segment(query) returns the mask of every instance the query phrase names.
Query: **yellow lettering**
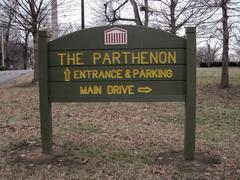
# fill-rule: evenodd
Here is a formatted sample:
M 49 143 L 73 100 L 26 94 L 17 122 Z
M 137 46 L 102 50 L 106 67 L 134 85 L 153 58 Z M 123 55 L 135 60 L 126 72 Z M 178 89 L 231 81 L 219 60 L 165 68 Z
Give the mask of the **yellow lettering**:
M 139 73 L 139 69 L 133 69 L 133 78 L 135 78 Z
M 145 70 L 141 69 L 139 76 L 139 78 L 146 78 Z
M 84 63 L 82 58 L 80 57 L 84 54 L 82 53 L 76 53 L 76 65 L 83 65 Z
M 140 64 L 140 52 L 132 52 L 132 64 Z
M 59 56 L 60 64 L 63 65 L 83 65 L 84 63 L 82 57 L 82 55 L 85 55 L 82 53 L 57 53 L 57 56 Z
M 144 64 L 171 64 L 176 63 L 177 58 L 176 51 L 161 51 L 156 50 L 157 51 L 117 51 L 103 52 L 102 54 L 99 52 L 93 52 L 92 58 L 93 60 L 93 64 Z M 76 64 L 83 64 L 83 61 L 81 57 L 82 53 L 78 53 L 80 54 L 76 54 Z M 64 55 L 60 55 L 60 59 L 63 59 Z
M 128 64 L 128 54 L 129 56 L 130 52 L 121 52 L 122 55 L 124 55 L 124 64 Z
M 134 93 L 134 85 L 128 85 L 124 86 L 120 85 L 108 85 L 107 88 L 107 94 L 110 95 L 115 95 L 124 94 L 133 95 Z
M 64 58 L 66 55 L 66 53 L 57 53 L 57 56 L 60 56 L 60 64 L 63 65 L 64 63 Z
M 167 53 L 165 52 L 160 52 L 159 55 L 159 60 L 160 64 L 164 64 L 167 63 Z
M 145 78 L 153 77 L 153 69 L 146 69 L 146 77 Z
M 79 75 L 80 79 L 85 79 L 86 78 L 86 74 L 85 71 L 79 71 Z
M 150 63 L 151 64 L 158 64 L 158 54 L 160 54 L 156 51 L 155 53 L 152 52 L 151 51 L 149 56 L 151 57 L 149 57 Z M 154 62 L 155 63 L 153 63 L 153 62 Z
M 168 78 L 172 78 L 173 77 L 173 73 L 172 69 L 167 69 L 167 76 Z
M 123 78 L 122 74 L 122 70 L 117 70 L 116 73 L 116 79 L 122 79 Z
M 120 52 L 112 52 L 112 58 L 113 64 L 122 64 L 120 63 L 120 59 L 121 55 Z
M 134 85 L 129 85 L 128 88 L 129 89 L 128 94 L 133 95 L 134 93 Z
M 100 60 L 101 58 L 101 53 L 95 52 L 93 54 L 93 64 L 97 64 L 97 60 Z
M 171 69 L 133 69 L 132 72 L 132 78 L 136 78 L 149 79 L 151 78 L 152 79 L 171 78 L 173 77 L 173 70 Z
M 88 71 L 91 72 L 92 72 L 92 80 L 93 79 L 98 79 L 98 71 L 96 70 L 89 71 L 91 70 Z M 91 74 L 89 73 L 88 74 L 88 78 L 91 79 Z
M 80 94 L 83 95 L 97 95 L 102 94 L 102 87 L 100 86 L 80 86 Z
M 88 94 L 87 90 L 87 86 L 80 86 L 80 94 L 83 95 Z
M 160 77 L 163 78 L 167 78 L 167 71 L 165 70 L 161 70 L 160 73 Z
M 111 64 L 111 59 L 109 53 L 106 52 L 104 56 L 104 58 L 102 64 Z
M 75 65 L 75 52 L 74 54 L 73 52 L 71 57 L 71 53 L 67 53 L 67 65 Z
M 172 63 L 176 63 L 176 52 L 175 51 L 173 52 L 168 52 L 168 62 L 170 65 L 171 61 Z
M 79 79 L 79 71 L 75 70 L 74 71 L 74 79 Z
M 141 52 L 141 64 L 149 64 L 149 59 L 146 59 L 146 55 L 150 54 L 148 53 L 150 52 Z

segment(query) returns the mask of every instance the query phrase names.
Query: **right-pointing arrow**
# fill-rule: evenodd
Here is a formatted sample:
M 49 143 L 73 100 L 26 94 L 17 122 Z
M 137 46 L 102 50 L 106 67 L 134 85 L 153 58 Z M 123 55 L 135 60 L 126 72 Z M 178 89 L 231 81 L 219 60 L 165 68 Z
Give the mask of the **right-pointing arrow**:
M 143 93 L 147 94 L 151 92 L 152 90 L 153 89 L 147 86 L 144 87 L 139 87 L 138 90 L 139 93 Z

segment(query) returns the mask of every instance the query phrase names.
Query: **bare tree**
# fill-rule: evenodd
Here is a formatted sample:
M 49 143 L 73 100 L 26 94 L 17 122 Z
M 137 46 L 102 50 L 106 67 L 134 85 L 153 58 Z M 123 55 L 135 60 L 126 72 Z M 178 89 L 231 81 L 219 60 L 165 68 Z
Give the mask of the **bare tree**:
M 133 19 L 135 19 L 135 23 L 138 25 L 142 26 L 143 24 L 141 20 L 138 8 L 137 4 L 135 0 L 130 0 L 130 2 L 132 6 L 135 18 Z
M 23 43 L 20 43 L 20 45 L 21 45 L 23 49 L 23 54 L 22 52 L 23 58 L 23 69 L 26 70 L 28 65 L 30 55 L 29 50 L 29 39 L 30 31 L 26 29 L 22 34 L 21 37 L 23 39 Z
M 15 16 L 14 22 L 14 26 L 22 30 L 27 30 L 32 33 L 34 48 L 34 73 L 33 82 L 37 82 L 38 80 L 38 40 L 37 35 L 38 31 L 49 12 L 50 8 L 49 7 L 51 3 L 51 1 L 37 0 L 11 0 L 12 4 L 14 4 L 14 6 L 12 6 L 9 2 L 9 0 L 2 0 L 2 7 L 9 10 L 9 11 L 14 12 Z
M 15 11 L 12 10 L 7 8 L 3 8 L 1 3 L 0 6 L 2 11 L 1 16 L 2 17 L 1 21 L 4 30 L 5 30 L 4 36 L 5 42 L 5 52 L 6 54 L 5 59 L 7 67 L 9 68 L 10 66 L 9 50 L 9 41 L 11 33 L 11 31 L 10 33 L 12 27 L 15 16 Z M 13 9 L 17 6 L 11 1 L 8 1 L 10 7 L 11 5 Z
M 155 22 L 154 26 L 158 28 L 164 29 L 174 34 L 188 23 L 194 24 L 196 26 L 200 25 L 200 24 L 213 15 L 216 11 L 210 11 L 208 7 L 207 9 L 201 2 L 201 0 L 152 0 L 150 1 L 154 4 L 154 8 L 151 8 L 150 11 L 154 13 L 155 21 Z
M 205 0 L 201 2 L 206 4 L 205 5 L 205 6 L 211 9 L 215 9 L 219 11 L 218 12 L 217 16 L 214 16 L 210 21 L 206 22 L 206 30 L 202 32 L 208 33 L 211 32 L 210 37 L 211 38 L 215 38 L 219 39 L 222 43 L 222 71 L 220 85 L 221 88 L 226 88 L 230 87 L 229 80 L 229 70 L 228 66 L 229 62 L 229 50 L 230 46 L 229 42 L 230 38 L 234 36 L 234 28 L 237 26 L 234 26 L 235 22 L 233 19 L 237 16 L 239 16 L 239 7 L 240 2 L 239 2 L 232 0 Z
M 148 0 L 144 0 L 143 5 L 138 2 L 139 1 L 133 0 L 108 0 L 104 2 L 104 13 L 102 13 L 106 19 L 110 24 L 113 24 L 117 22 L 133 22 L 137 25 L 143 26 L 148 26 L 149 16 Z M 144 11 L 144 22 L 141 18 L 141 16 L 140 11 Z M 131 7 L 132 9 L 131 14 L 129 17 L 128 7 Z M 126 13 L 121 13 L 124 12 Z M 125 15 L 128 14 L 127 16 Z M 125 7 L 125 11 L 124 9 Z
M 221 48 L 221 46 L 217 43 L 216 43 L 212 46 L 210 42 L 207 42 L 205 46 L 201 47 L 198 48 L 197 52 L 197 56 L 198 62 L 208 63 L 207 64 L 209 68 L 210 64 L 210 63 L 215 62 L 217 58 L 218 53 Z
M 82 28 L 80 24 L 72 23 L 62 23 L 61 25 L 60 23 L 59 30 L 59 36 L 63 36 L 73 32 L 81 30 Z
M 188 23 L 193 23 L 197 26 L 213 15 L 217 11 L 212 11 L 201 3 L 199 2 L 202 0 L 181 0 L 183 1 L 177 0 L 104 0 L 104 13 L 101 13 L 101 15 L 104 14 L 107 21 L 111 24 L 121 21 L 129 22 L 133 22 L 137 25 L 149 26 L 149 21 L 151 26 L 157 28 L 164 29 L 174 34 Z M 131 14 L 129 16 L 129 7 L 132 7 Z
M 220 86 L 223 88 L 228 88 L 229 86 L 229 74 L 228 70 L 229 54 L 229 34 L 228 17 L 228 3 L 231 1 L 227 0 L 221 0 L 219 3 L 220 6 L 222 11 L 222 26 L 223 44 L 222 61 L 222 70 L 221 81 Z
M 59 29 L 58 24 L 58 9 L 57 11 L 58 5 L 57 7 L 58 1 L 56 0 L 52 0 L 51 7 L 52 11 L 51 9 L 51 22 L 52 34 L 52 38 L 53 40 L 57 38 L 58 38 Z
M 148 0 L 144 0 L 144 6 L 141 7 L 141 10 L 145 12 L 145 19 L 144 26 L 148 26 L 149 20 L 149 9 Z

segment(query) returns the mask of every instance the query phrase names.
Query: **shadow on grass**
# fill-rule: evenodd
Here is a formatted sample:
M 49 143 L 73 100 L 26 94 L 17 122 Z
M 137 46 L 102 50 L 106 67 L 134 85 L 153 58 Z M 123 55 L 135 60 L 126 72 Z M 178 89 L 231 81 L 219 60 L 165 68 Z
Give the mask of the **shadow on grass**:
M 56 151 L 54 153 L 52 157 L 41 156 L 41 148 L 38 141 L 24 141 L 11 146 L 11 150 L 9 146 L 8 151 L 1 152 L 1 156 L 9 157 L 9 164 L 14 164 L 18 163 L 23 164 L 61 164 L 61 165 L 69 168 L 79 166 L 83 166 L 87 165 L 91 167 L 97 166 L 99 168 L 107 164 L 141 164 L 149 166 L 172 167 L 179 172 L 195 173 L 205 173 L 209 167 L 223 163 L 223 158 L 217 154 L 211 153 L 204 150 L 203 151 L 199 150 L 196 153 L 195 157 L 195 161 L 185 161 L 183 155 L 183 151 L 177 151 L 169 149 L 164 150 L 160 153 L 155 153 L 144 151 L 143 149 L 139 150 L 126 149 L 119 149 L 113 146 L 109 146 L 99 147 L 95 145 L 91 145 L 84 143 L 78 145 L 71 143 L 67 143 L 60 148 Z
M 170 166 L 172 166 L 179 170 L 181 172 L 198 172 L 202 173 L 206 172 L 208 168 L 212 166 L 221 164 L 223 163 L 223 159 L 220 155 L 208 152 L 202 151 L 200 151 L 200 150 L 195 153 L 195 160 L 193 161 L 188 161 L 184 160 L 184 153 L 181 149 L 181 151 L 177 151 L 171 150 L 169 151 L 167 151 L 154 156 L 154 162 L 159 165 Z
M 83 163 L 89 161 L 114 162 L 131 163 L 135 163 L 154 164 L 153 159 L 144 152 L 134 152 L 130 150 L 124 149 L 118 149 L 114 147 L 110 146 L 100 147 L 96 147 L 91 145 L 83 144 L 82 144 L 77 147 L 73 147 L 72 144 L 70 149 L 66 148 L 69 145 L 65 145 L 65 150 L 64 155 L 61 157 L 63 161 L 67 161 L 73 163 Z

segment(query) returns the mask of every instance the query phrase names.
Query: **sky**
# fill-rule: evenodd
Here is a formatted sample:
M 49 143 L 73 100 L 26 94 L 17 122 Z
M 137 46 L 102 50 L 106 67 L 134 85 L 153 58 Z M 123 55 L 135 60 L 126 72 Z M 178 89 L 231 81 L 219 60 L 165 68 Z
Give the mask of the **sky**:
M 81 27 L 81 0 L 57 0 L 60 1 L 64 1 L 64 3 L 59 5 L 58 10 L 58 21 L 61 28 L 59 29 L 63 29 L 65 27 L 69 26 L 70 24 L 74 26 Z M 94 10 L 98 9 L 101 6 L 103 6 L 103 0 L 85 0 L 85 27 L 87 28 L 101 25 L 96 23 L 96 13 Z M 121 15 L 122 16 L 128 17 L 133 15 L 132 12 L 132 7 L 127 7 L 131 9 L 127 10 L 125 6 L 124 11 Z M 182 30 L 177 33 L 181 36 L 184 36 L 185 32 L 183 28 Z M 76 29 L 72 28 L 74 29 L 72 30 L 78 30 Z
M 81 0 L 64 0 L 64 4 L 60 4 L 58 8 L 58 21 L 60 26 L 60 30 L 62 30 L 62 34 L 60 31 L 60 36 L 77 30 L 80 30 L 81 24 Z M 96 13 L 94 10 L 98 9 L 101 6 L 103 6 L 103 0 L 85 0 L 85 27 L 87 28 L 101 25 L 96 23 Z M 126 11 L 120 15 L 123 16 L 128 17 L 132 15 L 132 7 L 127 7 L 131 9 L 127 10 L 125 6 L 124 10 Z M 68 31 L 63 33 L 63 29 L 70 26 L 70 24 L 75 27 Z M 184 36 L 185 32 L 184 28 L 178 32 L 179 37 L 180 36 Z M 62 0 L 57 0 L 60 1 Z
M 75 24 L 81 26 L 81 0 L 65 0 L 63 5 L 61 3 L 58 9 L 58 20 L 59 24 L 64 25 L 64 24 L 66 25 L 70 23 Z M 86 27 L 88 27 L 92 25 L 93 21 L 93 14 L 92 16 L 93 11 L 92 8 L 95 7 L 93 3 L 88 0 L 85 0 L 85 21 Z
M 72 29 L 67 32 L 65 32 L 65 34 L 78 30 L 80 30 L 81 24 L 81 0 L 64 0 L 64 4 L 60 5 L 58 9 L 58 15 L 60 27 L 60 29 L 64 29 L 65 27 L 69 27 L 70 24 L 74 26 Z M 102 7 L 103 5 L 103 0 L 85 0 L 85 27 L 87 28 L 96 26 L 100 26 L 96 22 L 96 15 L 94 15 L 94 9 L 100 8 L 98 7 L 100 3 Z M 198 38 L 198 45 L 203 46 L 201 45 L 205 46 L 206 44 L 206 39 Z M 183 28 L 179 33 L 178 35 L 182 36 L 186 33 L 185 32 Z M 215 40 L 209 42 L 212 44 L 216 44 Z M 219 12 L 219 15 L 221 15 L 221 12 Z M 127 12 L 131 12 L 131 9 L 130 11 Z M 203 42 L 203 43 L 200 42 L 204 41 Z M 57 0 L 60 1 L 62 0 Z

